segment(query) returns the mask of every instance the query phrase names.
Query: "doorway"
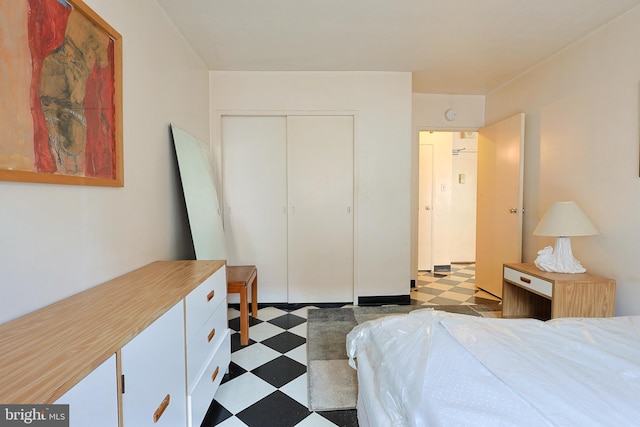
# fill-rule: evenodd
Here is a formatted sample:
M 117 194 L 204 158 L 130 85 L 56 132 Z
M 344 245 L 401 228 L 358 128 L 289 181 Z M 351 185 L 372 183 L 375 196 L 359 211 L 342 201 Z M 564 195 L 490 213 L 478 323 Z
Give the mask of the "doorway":
M 420 131 L 419 135 L 418 234 L 418 271 L 450 271 L 452 263 L 475 263 L 477 171 L 477 152 L 478 136 L 476 132 L 450 132 Z

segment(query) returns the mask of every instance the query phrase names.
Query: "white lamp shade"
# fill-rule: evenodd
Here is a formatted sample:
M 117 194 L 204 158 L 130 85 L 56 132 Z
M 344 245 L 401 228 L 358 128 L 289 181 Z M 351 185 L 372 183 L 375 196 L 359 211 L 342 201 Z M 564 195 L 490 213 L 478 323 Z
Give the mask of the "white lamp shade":
M 533 233 L 534 235 L 543 236 L 554 236 L 558 237 L 583 236 L 599 234 L 597 230 L 578 205 L 572 201 L 565 201 L 561 202 L 556 202 L 551 205 L 537 226 Z

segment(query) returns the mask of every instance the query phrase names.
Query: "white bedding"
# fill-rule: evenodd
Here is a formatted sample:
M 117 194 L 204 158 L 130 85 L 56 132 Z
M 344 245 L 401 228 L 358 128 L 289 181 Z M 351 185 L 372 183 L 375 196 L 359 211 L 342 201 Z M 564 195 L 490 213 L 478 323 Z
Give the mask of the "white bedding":
M 637 425 L 640 420 L 640 316 L 599 319 L 557 319 L 546 322 L 529 319 L 488 319 L 448 313 L 428 309 L 414 311 L 407 315 L 386 317 L 358 325 L 347 337 L 347 350 L 353 367 L 362 365 L 358 372 L 359 387 L 358 408 L 362 425 L 381 426 L 456 426 L 460 425 L 489 426 L 542 426 Z

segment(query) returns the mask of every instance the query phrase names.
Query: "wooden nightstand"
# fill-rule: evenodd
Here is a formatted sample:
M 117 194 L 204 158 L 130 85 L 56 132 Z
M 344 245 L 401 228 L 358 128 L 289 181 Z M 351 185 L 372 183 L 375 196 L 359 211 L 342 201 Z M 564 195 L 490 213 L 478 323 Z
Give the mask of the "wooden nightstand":
M 543 320 L 560 317 L 610 317 L 615 315 L 615 298 L 616 280 L 586 273 L 569 274 L 565 273 L 553 273 L 541 271 L 532 263 L 504 264 L 503 276 L 502 316 L 506 318 L 513 317 L 531 317 Z

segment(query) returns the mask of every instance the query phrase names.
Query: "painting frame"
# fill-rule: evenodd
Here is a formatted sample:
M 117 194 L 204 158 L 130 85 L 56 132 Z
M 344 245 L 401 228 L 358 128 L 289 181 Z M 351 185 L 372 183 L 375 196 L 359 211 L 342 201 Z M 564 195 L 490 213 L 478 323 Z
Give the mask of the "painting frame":
M 122 107 L 122 37 L 117 31 L 81 0 L 27 0 L 24 28 L 17 30 L 29 39 L 21 44 L 28 46 L 30 81 L 28 89 L 22 90 L 21 94 L 29 93 L 27 102 L 21 97 L 14 97 L 11 105 L 0 105 L 8 118 L 0 129 L 0 180 L 52 184 L 116 187 L 124 187 Z M 16 136 L 10 118 L 19 114 L 5 111 L 13 109 L 13 105 L 26 105 L 20 117 L 25 123 L 32 119 L 32 128 Z M 9 62 L 9 67 L 25 68 L 24 60 L 19 64 Z M 12 158 L 19 158 L 15 167 Z M 51 41 L 56 36 L 58 45 Z M 11 152 L 19 147 L 21 152 Z M 54 29 L 47 32 L 47 25 Z M 35 53 L 41 53 L 41 57 L 36 57 Z

